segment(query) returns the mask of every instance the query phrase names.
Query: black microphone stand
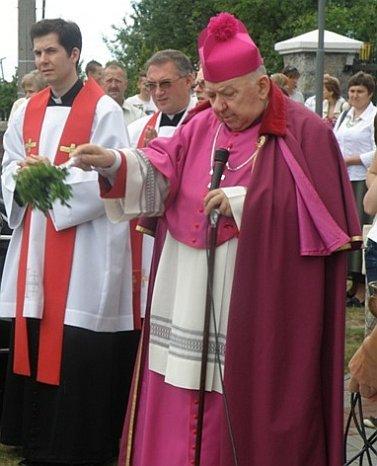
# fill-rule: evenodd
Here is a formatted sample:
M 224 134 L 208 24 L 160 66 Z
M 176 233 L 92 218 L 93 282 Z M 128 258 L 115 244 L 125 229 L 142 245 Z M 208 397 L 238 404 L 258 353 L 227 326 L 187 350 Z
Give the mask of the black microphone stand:
M 198 414 L 196 434 L 195 453 L 195 466 L 200 466 L 200 462 L 202 438 L 204 414 L 205 391 L 207 370 L 208 353 L 211 309 L 213 301 L 213 280 L 214 274 L 215 256 L 219 214 L 215 209 L 209 216 L 209 229 L 208 266 L 208 270 L 206 296 L 206 301 L 204 319 L 203 336 L 200 381 L 198 407 Z M 215 154 L 215 167 L 217 162 L 221 165 L 216 174 L 216 167 L 211 182 L 210 190 L 218 188 L 221 180 L 221 176 L 229 156 L 229 151 L 225 149 L 218 149 Z

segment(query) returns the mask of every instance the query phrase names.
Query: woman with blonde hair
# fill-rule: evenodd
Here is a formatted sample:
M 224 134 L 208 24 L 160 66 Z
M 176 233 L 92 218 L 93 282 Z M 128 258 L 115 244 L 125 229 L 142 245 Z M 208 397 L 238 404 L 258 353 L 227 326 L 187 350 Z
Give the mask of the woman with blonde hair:
M 270 76 L 270 78 L 271 80 L 276 83 L 281 90 L 282 90 L 285 95 L 289 96 L 288 89 L 288 80 L 287 76 L 282 73 L 275 73 Z
M 18 99 L 14 102 L 10 112 L 9 119 L 10 120 L 14 113 L 20 105 L 33 95 L 38 92 L 45 88 L 47 85 L 46 81 L 38 70 L 32 70 L 32 71 L 24 75 L 21 80 L 21 86 L 25 94 L 25 96 Z

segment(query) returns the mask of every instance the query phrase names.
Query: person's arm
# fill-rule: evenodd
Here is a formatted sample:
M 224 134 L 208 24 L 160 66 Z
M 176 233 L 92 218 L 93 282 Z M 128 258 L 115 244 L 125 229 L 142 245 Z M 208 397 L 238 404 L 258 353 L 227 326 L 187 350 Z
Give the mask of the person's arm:
M 368 189 L 372 184 L 377 175 L 377 152 L 375 152 L 374 155 L 373 159 L 370 166 L 367 171 L 366 182 Z
M 8 219 L 9 226 L 13 229 L 21 225 L 27 207 L 17 202 L 16 177 L 18 171 L 25 160 L 25 152 L 22 131 L 25 109 L 24 107 L 15 113 L 11 121 L 8 122 L 8 127 L 5 133 L 3 142 L 4 146 L 4 154 L 2 162 L 2 177 L 1 175 L 3 197 Z
M 165 176 L 156 170 L 142 151 L 134 149 L 123 149 L 116 151 L 91 144 L 87 144 L 79 147 L 72 155 L 76 161 L 76 166 L 86 170 L 96 169 L 101 175 L 100 183 L 102 196 L 105 204 L 106 213 L 110 220 L 114 222 L 124 221 L 141 216 L 160 216 L 164 210 L 164 203 L 169 191 L 169 183 Z
M 365 212 L 370 215 L 375 215 L 377 212 L 377 157 L 375 156 L 373 160 L 371 165 L 367 171 L 366 183 L 368 190 L 364 197 L 363 204 Z
M 366 152 L 359 155 L 361 163 L 365 168 L 369 169 L 371 166 L 374 160 L 376 151 L 376 146 L 374 136 L 374 118 L 368 128 L 369 130 L 369 144 L 372 149 Z
M 150 217 L 162 215 L 165 209 L 165 200 L 170 205 L 180 188 L 182 172 L 185 166 L 187 153 L 191 138 L 191 130 L 189 123 L 177 129 L 172 137 L 168 138 L 164 137 L 154 139 L 145 149 L 120 149 L 122 163 L 114 176 L 112 172 L 113 182 L 107 183 L 107 189 L 102 190 L 102 196 L 105 200 L 107 213 L 110 217 L 109 206 L 114 210 L 110 220 L 115 221 L 128 220 L 135 217 L 143 216 Z M 79 167 L 86 169 L 92 167 L 112 171 L 112 167 L 117 158 L 113 151 L 96 145 L 82 145 L 71 156 L 76 158 Z
M 377 214 L 377 175 L 375 175 L 375 177 L 366 194 L 364 197 L 363 204 L 365 212 L 369 215 L 373 215 Z
M 362 165 L 362 163 L 360 155 L 352 155 L 348 156 L 345 156 L 344 159 L 346 166 L 357 165 Z
M 370 398 L 377 398 L 377 328 L 376 326 L 372 333 L 367 337 L 365 339 L 350 361 L 349 366 L 351 377 L 349 385 L 349 390 L 352 392 L 359 392 L 363 397 Z

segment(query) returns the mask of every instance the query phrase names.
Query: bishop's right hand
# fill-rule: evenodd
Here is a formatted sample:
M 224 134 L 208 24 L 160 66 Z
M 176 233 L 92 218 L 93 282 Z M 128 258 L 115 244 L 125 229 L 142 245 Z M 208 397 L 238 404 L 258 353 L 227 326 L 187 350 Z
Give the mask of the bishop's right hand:
M 116 157 L 113 151 L 109 150 L 97 145 L 91 144 L 84 144 L 77 147 L 75 151 L 72 152 L 70 156 L 74 161 L 74 166 L 75 166 L 87 171 L 92 170 L 96 168 L 109 168 L 115 163 Z

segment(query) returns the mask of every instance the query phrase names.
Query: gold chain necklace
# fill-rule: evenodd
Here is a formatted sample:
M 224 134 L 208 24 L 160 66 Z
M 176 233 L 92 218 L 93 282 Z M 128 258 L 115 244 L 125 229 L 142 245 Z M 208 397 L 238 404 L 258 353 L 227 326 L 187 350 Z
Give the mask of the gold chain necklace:
M 230 171 L 234 172 L 239 170 L 245 166 L 253 160 L 257 155 L 267 140 L 266 136 L 262 135 L 258 139 L 256 143 L 256 147 L 255 151 L 251 154 L 249 158 L 237 166 L 232 168 L 227 161 L 226 168 Z M 211 157 L 211 165 L 210 176 L 213 172 L 212 166 L 213 168 L 214 155 L 217 141 L 219 133 L 224 123 L 220 123 L 215 134 L 212 146 Z M 230 151 L 231 147 L 229 145 L 226 149 Z M 222 175 L 222 179 L 224 179 L 226 175 Z

